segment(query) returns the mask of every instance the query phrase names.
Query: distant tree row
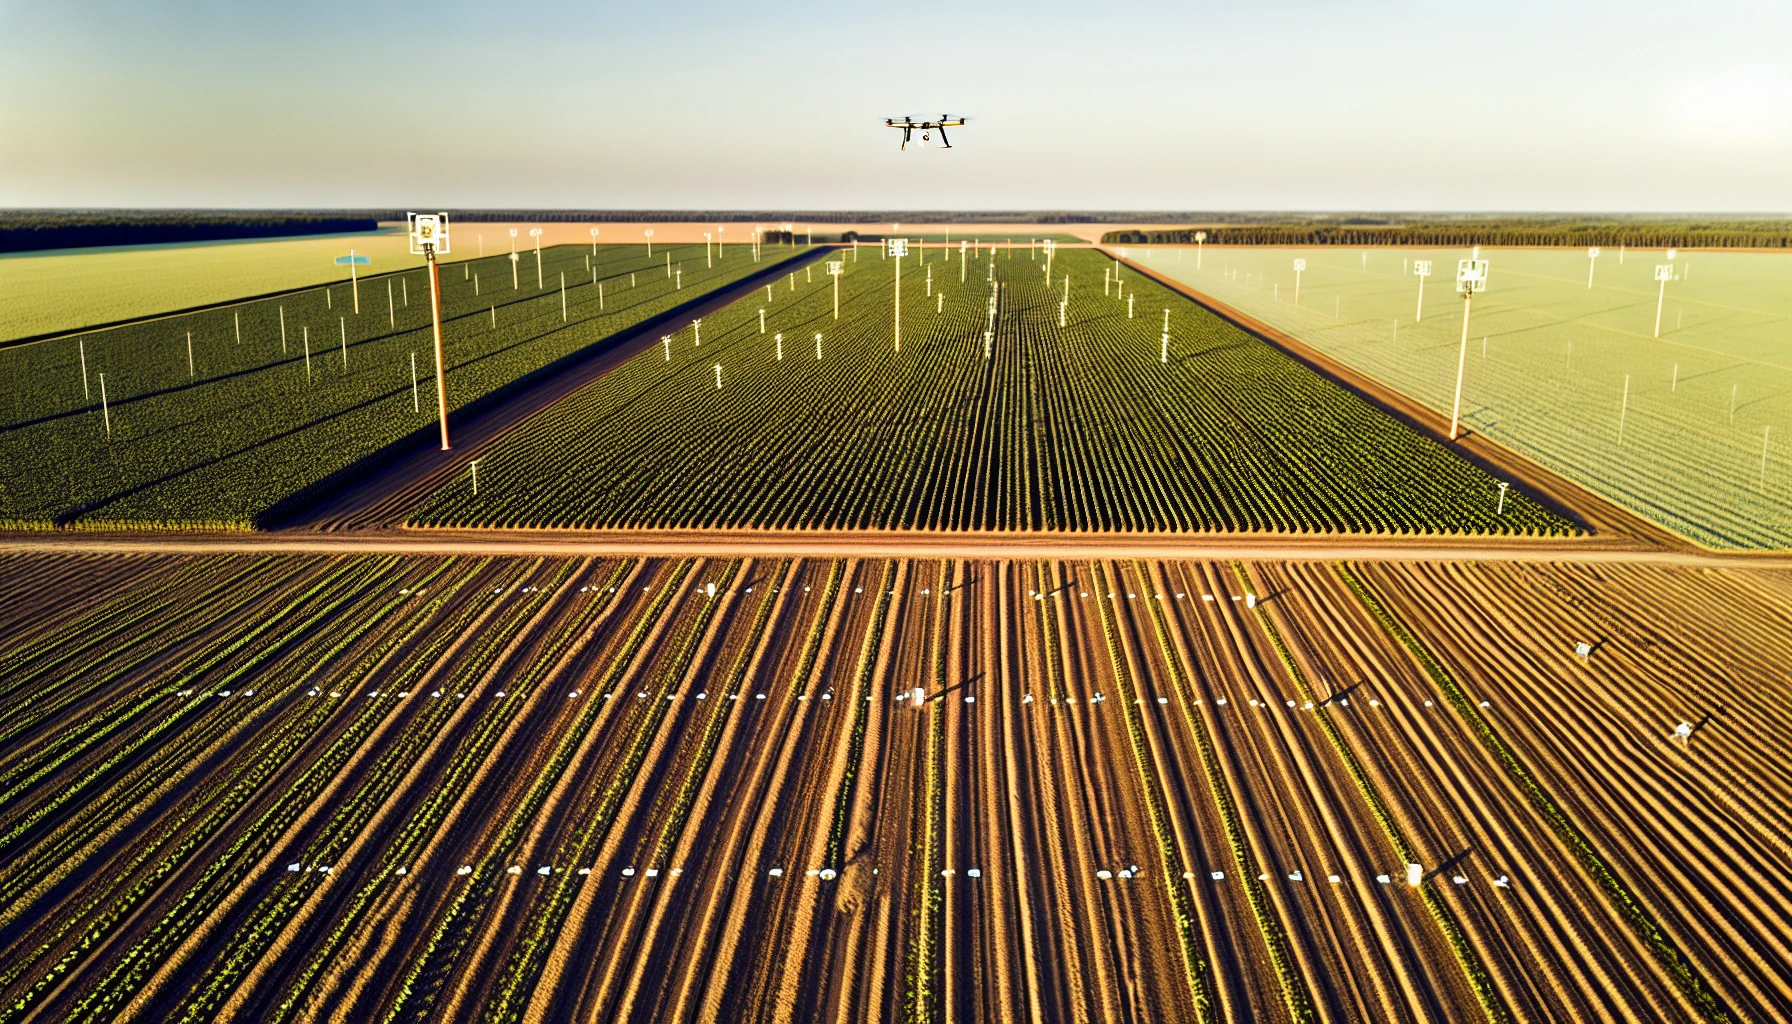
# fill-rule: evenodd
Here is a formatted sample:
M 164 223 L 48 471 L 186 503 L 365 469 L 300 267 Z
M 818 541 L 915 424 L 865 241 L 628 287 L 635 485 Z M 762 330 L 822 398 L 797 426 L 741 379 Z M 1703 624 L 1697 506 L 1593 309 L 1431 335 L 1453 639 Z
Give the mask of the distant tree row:
M 370 217 L 328 214 L 184 210 L 150 211 L 110 210 L 30 210 L 0 212 L 0 252 L 20 252 L 50 249 L 273 237 L 376 230 L 378 221 Z
M 1647 248 L 1680 247 L 1792 248 L 1792 221 L 1543 221 L 1532 219 L 1385 224 L 1327 223 L 1217 225 L 1146 231 L 1110 231 L 1101 236 L 1103 244 L 1155 244 L 1194 245 L 1196 231 L 1205 231 L 1205 244 L 1264 246 L 1553 246 L 1576 247 L 1587 246 Z

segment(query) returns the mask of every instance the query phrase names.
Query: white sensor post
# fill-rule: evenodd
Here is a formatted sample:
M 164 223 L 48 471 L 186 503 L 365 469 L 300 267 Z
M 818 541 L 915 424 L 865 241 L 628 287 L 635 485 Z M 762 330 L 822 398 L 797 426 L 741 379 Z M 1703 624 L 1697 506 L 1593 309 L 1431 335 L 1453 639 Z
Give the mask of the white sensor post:
M 1197 272 L 1201 269 L 1203 249 L 1203 245 L 1206 238 L 1206 232 L 1202 231 L 1197 231 L 1194 236 L 1197 243 Z
M 437 386 L 441 450 L 450 450 L 450 442 L 445 384 L 445 363 L 442 338 L 438 255 L 447 255 L 450 250 L 449 220 L 447 212 L 433 214 L 408 213 L 410 252 L 425 256 L 430 285 L 432 326 Z
M 826 266 L 827 272 L 833 280 L 833 318 L 838 321 L 839 315 L 839 280 L 844 268 L 844 261 L 827 261 Z
M 1415 313 L 1415 323 L 1422 322 L 1424 280 L 1432 274 L 1432 260 L 1414 260 L 1413 265 L 1413 273 L 1419 283 L 1417 305 Z
M 1658 303 L 1654 331 L 1654 337 L 1659 338 L 1661 318 L 1665 296 L 1665 285 L 1673 277 L 1673 267 L 1672 262 L 1655 266 L 1655 278 L 1659 284 L 1658 291 Z M 1667 249 L 1666 254 L 1668 259 L 1672 261 L 1677 253 L 1675 249 Z
M 1298 258 L 1293 260 L 1293 267 L 1296 279 L 1295 284 L 1294 303 L 1298 308 L 1302 273 L 1306 268 L 1307 262 L 1304 258 Z
M 1456 282 L 1457 291 L 1464 297 L 1464 310 L 1457 378 L 1455 387 L 1449 440 L 1455 441 L 1459 435 L 1459 415 L 1466 356 L 1466 347 L 1473 294 L 1485 290 L 1489 261 L 1484 259 L 1459 260 Z
M 893 327 L 895 352 L 900 352 L 900 287 L 901 261 L 908 251 L 908 240 L 904 238 L 887 239 L 887 255 L 895 259 L 895 272 L 893 296 Z M 818 359 L 820 349 L 818 336 Z
M 1587 250 L 1587 255 L 1589 259 L 1589 270 L 1587 282 L 1587 287 L 1589 290 L 1593 287 L 1594 273 L 1596 265 L 1596 261 L 1602 250 L 1598 247 L 1589 247 Z

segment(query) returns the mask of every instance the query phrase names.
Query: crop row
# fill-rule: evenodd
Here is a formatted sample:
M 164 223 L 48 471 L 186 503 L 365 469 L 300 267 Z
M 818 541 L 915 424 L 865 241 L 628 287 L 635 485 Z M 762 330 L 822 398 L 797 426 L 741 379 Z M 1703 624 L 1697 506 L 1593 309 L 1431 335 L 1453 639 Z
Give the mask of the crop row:
M 1640 902 L 1507 742 L 1499 735 L 1449 671 L 1368 586 L 1344 564 L 1333 567 L 1341 579 L 1380 626 L 1411 655 L 1489 753 L 1499 762 L 1549 827 L 1603 891 L 1617 916 L 1636 932 L 1691 1003 L 1707 1021 L 1726 1021 L 1730 1018 L 1711 989 L 1684 954 Z
M 414 524 L 459 526 L 884 528 L 1214 531 L 1562 533 L 1573 528 L 1514 490 L 1501 505 L 1499 485 L 1483 471 L 1252 336 L 1150 281 L 1125 279 L 1128 299 L 1100 286 L 1112 263 L 1088 249 L 1058 252 L 1050 285 L 1025 248 L 1016 255 L 984 254 L 961 284 L 956 263 L 904 261 L 901 350 L 895 348 L 891 319 L 892 264 L 884 260 L 846 261 L 837 322 L 828 278 L 792 280 L 796 291 L 774 288 L 770 308 L 755 295 L 668 336 L 666 345 L 640 354 L 502 441 L 481 458 L 479 494 L 463 478 L 444 485 L 411 517 Z M 986 344 L 987 298 L 999 285 L 993 331 Z
M 1397 856 L 1406 864 L 1416 863 L 1416 854 L 1375 785 L 1333 719 L 1328 701 L 1316 691 L 1289 649 L 1264 603 L 1254 602 L 1258 621 L 1302 700 L 1314 706 L 1314 717 Z M 1420 897 L 1450 945 L 1488 1020 L 1497 1024 L 1512 1017 L 1479 954 L 1469 940 L 1455 914 L 1434 886 L 1421 886 Z M 1257 589 L 1242 563 L 1233 563 L 1233 570 L 1245 594 L 1255 597 Z

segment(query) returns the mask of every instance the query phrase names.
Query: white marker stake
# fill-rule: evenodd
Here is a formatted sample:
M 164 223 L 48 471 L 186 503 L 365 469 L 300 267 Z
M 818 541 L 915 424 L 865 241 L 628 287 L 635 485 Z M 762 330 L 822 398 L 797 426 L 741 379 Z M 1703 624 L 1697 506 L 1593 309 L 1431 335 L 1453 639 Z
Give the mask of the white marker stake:
M 1129 294 L 1127 298 L 1128 300 L 1128 318 L 1130 319 L 1134 318 L 1134 303 L 1135 295 Z
M 1201 269 L 1203 250 L 1203 246 L 1206 236 L 1206 232 L 1202 231 L 1195 234 L 1195 239 L 1197 243 L 1197 272 Z
M 1620 421 L 1618 431 L 1618 443 L 1622 445 L 1627 412 L 1628 394 L 1630 383 L 1630 375 L 1626 375 L 1624 384 L 1623 397 L 1621 403 Z
M 1654 337 L 1659 339 L 1662 309 L 1665 297 L 1665 285 L 1672 275 L 1672 264 L 1664 264 L 1655 266 L 1655 278 L 1658 282 L 1658 303 L 1654 331 Z
M 565 275 L 563 271 L 560 274 L 560 293 L 562 301 L 562 316 L 563 324 L 567 319 L 567 305 L 565 279 Z
M 308 325 L 302 327 L 302 338 L 304 351 L 305 363 L 308 382 L 311 377 L 311 370 L 309 358 L 308 335 Z
M 1167 355 L 1169 336 L 1166 332 L 1162 337 L 1160 352 L 1160 363 L 1167 363 Z
M 600 311 L 605 310 L 605 294 L 603 282 L 599 282 L 598 285 L 599 293 L 598 295 L 600 307 Z
M 279 306 L 279 312 L 280 332 L 283 356 L 287 352 L 286 330 L 284 324 L 284 313 L 283 306 Z
M 395 302 L 391 279 L 388 277 L 388 296 L 389 318 L 389 326 L 395 329 Z M 476 293 L 477 295 L 477 279 L 475 276 Z
M 1498 484 L 1500 490 L 1496 512 L 1496 516 L 1503 515 L 1503 507 L 1509 483 L 1502 482 Z
M 475 459 L 469 463 L 471 473 L 472 489 L 473 496 L 477 497 L 477 464 L 479 460 Z
M 1294 259 L 1293 264 L 1296 277 L 1294 299 L 1294 303 L 1298 308 L 1299 304 L 1300 287 L 1302 274 L 1306 268 L 1306 259 Z
M 722 390 L 722 369 L 721 364 L 715 364 L 714 369 L 716 381 L 716 386 L 718 390 Z
M 758 311 L 759 323 L 759 332 L 762 336 L 765 332 L 764 308 L 760 308 Z
M 235 337 L 235 342 L 240 345 L 241 341 L 240 332 L 240 311 L 233 310 L 233 326 Z
M 109 408 L 104 378 L 104 372 L 98 374 L 100 388 L 102 395 L 102 413 L 107 437 L 110 438 Z
M 346 345 L 346 333 L 345 318 L 339 318 L 339 328 L 341 336 L 341 350 L 344 370 L 347 371 L 348 365 Z
M 1162 333 L 1168 334 L 1169 311 L 1167 308 L 1163 310 L 1163 316 Z
M 664 361 L 670 362 L 670 335 L 662 336 L 662 340 L 664 351 Z
M 408 308 L 408 278 L 401 278 L 400 282 L 401 294 L 401 303 Z
M 88 377 L 87 367 L 85 362 L 84 347 L 84 339 L 78 339 L 78 346 L 84 393 L 84 403 L 91 400 Z
M 418 389 L 418 381 L 416 369 L 415 351 L 413 349 L 410 354 L 410 362 L 413 391 L 413 409 L 414 413 L 420 413 L 420 405 Z
M 1417 305 L 1415 313 L 1415 323 L 1422 322 L 1423 295 L 1425 280 L 1431 273 L 1431 261 L 1426 260 L 1422 261 L 1414 261 L 1413 272 L 1419 281 Z
M 323 289 L 326 296 L 326 303 L 327 309 L 333 310 L 333 301 L 330 288 L 327 286 Z
M 676 271 L 675 275 L 676 279 L 675 284 L 675 290 L 682 290 L 682 270 L 680 266 Z
M 186 334 L 186 345 L 189 362 L 189 377 L 192 378 L 195 374 L 191 337 L 191 333 L 189 330 Z
M 1587 287 L 1589 290 L 1593 287 L 1594 271 L 1596 265 L 1596 261 L 1601 251 L 1599 247 L 1588 247 L 1587 252 L 1589 260 L 1589 270 L 1587 282 Z
M 701 347 L 701 337 L 700 332 L 701 318 L 693 319 L 693 328 L 695 347 Z
M 776 359 L 781 362 L 782 358 L 782 333 L 775 334 L 776 352 Z
M 816 348 L 816 358 L 819 362 L 822 358 L 822 335 L 819 333 L 815 334 Z

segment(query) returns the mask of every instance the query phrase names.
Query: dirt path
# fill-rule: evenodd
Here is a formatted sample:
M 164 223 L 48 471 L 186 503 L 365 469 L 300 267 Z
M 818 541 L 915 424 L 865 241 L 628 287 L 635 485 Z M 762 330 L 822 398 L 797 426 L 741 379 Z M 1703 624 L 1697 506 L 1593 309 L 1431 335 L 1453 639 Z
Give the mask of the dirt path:
M 1184 534 L 937 531 L 713 530 L 596 531 L 356 529 L 336 534 L 305 531 L 127 534 L 72 531 L 0 533 L 0 554 L 51 553 L 125 554 L 356 553 L 633 557 L 894 558 L 984 560 L 1087 560 L 1092 559 L 1326 561 L 1473 561 L 1779 569 L 1792 568 L 1792 552 L 1719 552 L 1682 545 L 1671 548 L 1627 544 L 1595 538 L 1510 540 L 1476 537 L 1250 534 Z

